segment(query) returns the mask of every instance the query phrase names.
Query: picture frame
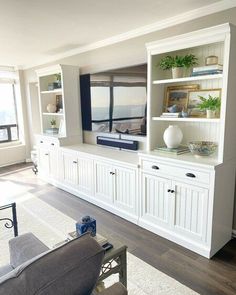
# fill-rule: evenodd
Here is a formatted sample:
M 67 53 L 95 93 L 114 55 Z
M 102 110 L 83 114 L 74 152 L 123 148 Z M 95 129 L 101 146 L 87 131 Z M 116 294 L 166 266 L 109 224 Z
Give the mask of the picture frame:
M 199 109 L 198 106 L 201 102 L 199 96 L 202 96 L 207 98 L 210 95 L 214 97 L 220 97 L 221 99 L 221 88 L 218 88 L 214 89 L 201 89 L 197 90 L 189 91 L 188 104 L 188 108 L 191 117 L 205 117 L 205 111 Z
M 188 103 L 189 91 L 195 91 L 199 89 L 199 84 L 191 84 L 187 85 L 180 85 L 170 86 L 166 87 L 165 99 L 164 104 L 164 112 L 168 112 L 168 108 L 173 107 L 171 106 L 176 105 L 178 113 L 179 111 L 180 113 L 183 109 L 187 109 Z

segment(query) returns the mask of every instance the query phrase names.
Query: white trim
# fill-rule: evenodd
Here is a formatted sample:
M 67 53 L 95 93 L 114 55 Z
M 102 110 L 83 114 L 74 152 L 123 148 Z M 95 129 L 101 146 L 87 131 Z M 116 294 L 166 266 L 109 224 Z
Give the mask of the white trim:
M 232 237 L 235 238 L 236 238 L 236 229 L 233 229 L 232 232 Z
M 140 27 L 136 29 L 96 42 L 71 50 L 67 51 L 62 54 L 55 55 L 52 57 L 44 59 L 39 62 L 34 64 L 30 64 L 21 66 L 22 69 L 29 69 L 34 67 L 39 66 L 45 63 L 52 62 L 64 58 L 79 54 L 84 52 L 89 51 L 110 45 L 150 33 L 164 29 L 189 21 L 212 14 L 226 10 L 231 8 L 236 7 L 236 0 L 225 0 L 221 1 L 186 12 L 146 26 Z

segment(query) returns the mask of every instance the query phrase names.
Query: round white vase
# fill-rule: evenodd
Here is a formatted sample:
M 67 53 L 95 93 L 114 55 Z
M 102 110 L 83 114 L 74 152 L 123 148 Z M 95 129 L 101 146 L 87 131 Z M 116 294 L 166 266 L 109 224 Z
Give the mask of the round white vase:
M 168 148 L 178 148 L 183 138 L 183 134 L 180 128 L 176 125 L 171 125 L 164 131 L 163 138 L 165 143 Z
M 48 104 L 47 107 L 46 106 L 48 112 L 51 113 L 55 113 L 57 108 L 55 104 Z

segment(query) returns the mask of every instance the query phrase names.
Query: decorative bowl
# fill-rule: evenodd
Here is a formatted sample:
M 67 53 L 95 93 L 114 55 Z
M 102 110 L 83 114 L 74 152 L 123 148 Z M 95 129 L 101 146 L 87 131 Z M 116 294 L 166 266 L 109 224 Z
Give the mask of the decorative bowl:
M 189 142 L 188 146 L 191 153 L 197 156 L 208 156 L 212 154 L 216 151 L 217 145 L 215 142 L 207 141 L 191 141 L 193 142 Z

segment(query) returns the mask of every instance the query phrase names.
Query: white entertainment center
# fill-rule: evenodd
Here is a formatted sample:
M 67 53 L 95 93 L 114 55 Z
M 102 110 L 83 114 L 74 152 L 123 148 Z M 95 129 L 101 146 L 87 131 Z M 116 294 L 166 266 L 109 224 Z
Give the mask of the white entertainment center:
M 231 239 L 233 214 L 236 158 L 235 154 L 236 148 L 236 68 L 234 64 L 236 59 L 236 38 L 234 26 L 225 24 L 209 28 L 147 44 L 148 60 L 147 138 L 147 149 L 135 152 L 123 151 L 83 143 L 82 138 L 81 116 L 79 90 L 79 71 L 77 67 L 60 65 L 37 71 L 39 80 L 40 108 L 42 132 L 37 137 L 39 176 L 52 184 L 124 218 L 206 257 L 210 258 Z M 162 118 L 161 114 L 163 110 L 163 100 L 167 86 L 198 84 L 200 89 L 221 89 L 221 110 L 219 118 L 213 119 L 192 117 L 184 118 Z M 167 55 L 181 55 L 188 53 L 196 55 L 200 65 L 204 65 L 205 57 L 209 55 L 217 55 L 223 66 L 223 73 L 219 74 L 172 79 L 157 66 L 161 58 Z M 153 151 L 154 148 L 163 144 L 163 131 L 171 124 L 179 126 L 184 134 L 183 143 L 195 140 L 204 140 L 217 142 L 218 150 L 215 156 L 197 158 L 190 153 L 176 156 Z M 65 125 L 61 134 L 52 136 L 45 134 L 51 118 L 56 118 L 57 126 L 62 118 Z M 58 93 L 62 96 L 62 109 L 60 113 L 46 113 L 45 106 L 54 102 Z M 50 91 L 45 88 L 53 79 L 53 75 L 61 73 L 62 88 Z

